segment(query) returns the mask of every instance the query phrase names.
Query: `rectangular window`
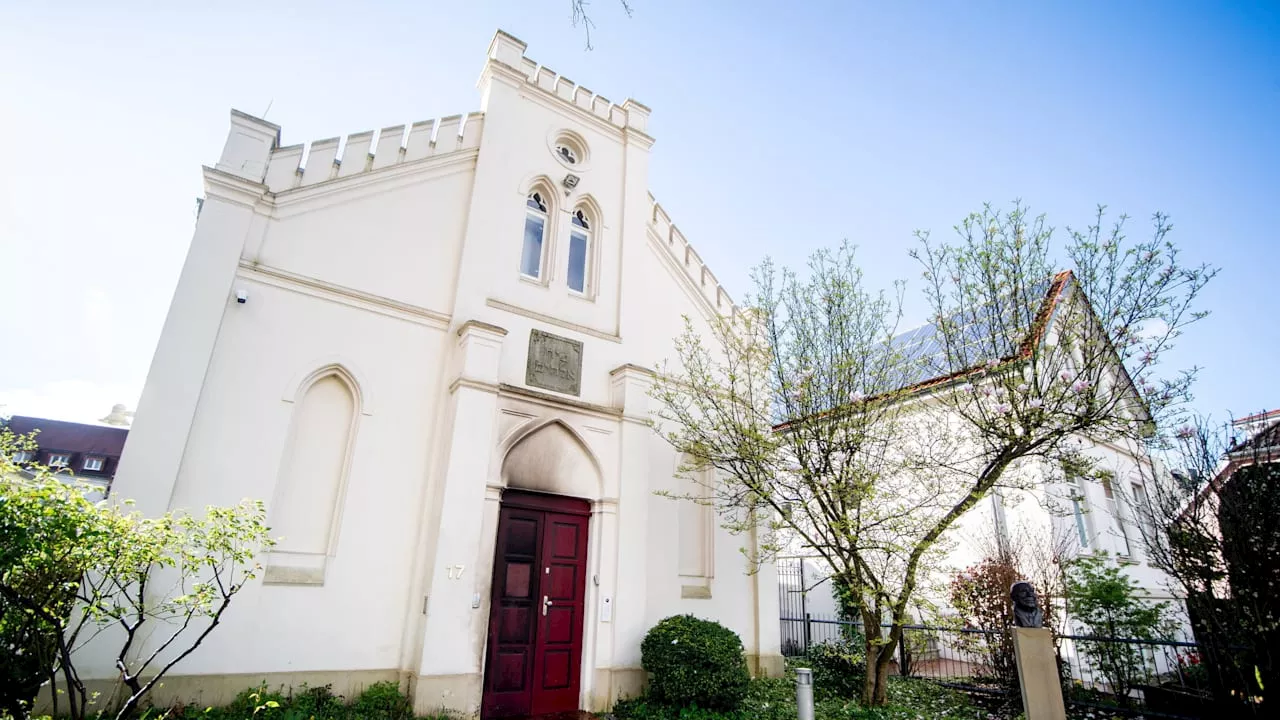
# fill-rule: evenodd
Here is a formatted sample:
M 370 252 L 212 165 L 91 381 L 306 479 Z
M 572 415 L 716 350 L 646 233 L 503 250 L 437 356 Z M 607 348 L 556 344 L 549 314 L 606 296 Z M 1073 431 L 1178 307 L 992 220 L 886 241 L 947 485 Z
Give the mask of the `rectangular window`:
M 52 453 L 49 457 L 48 465 L 51 467 L 64 467 L 68 465 L 70 461 L 70 457 L 68 454 L 56 453 Z
M 521 263 L 520 270 L 523 275 L 536 279 L 541 279 L 541 263 L 543 252 L 543 247 L 545 224 L 545 217 L 530 212 L 526 217 Z
M 104 465 L 104 462 L 102 458 L 95 458 L 91 457 L 84 460 L 83 469 L 87 471 L 101 471 Z
M 588 239 L 586 235 L 575 230 L 570 235 L 568 274 L 568 285 L 570 289 L 580 293 L 585 293 L 586 264 L 587 260 Z
M 1154 531 L 1154 512 L 1152 507 L 1144 485 L 1140 483 L 1132 483 L 1131 487 L 1133 492 L 1134 510 L 1148 537 L 1151 538 Z
M 1121 554 L 1127 557 L 1132 555 L 1132 548 L 1121 509 L 1115 496 L 1111 480 L 1104 477 L 1101 481 L 1106 499 L 1107 509 L 1110 516 L 1113 532 L 1121 538 L 1123 550 Z
M 27 451 L 18 451 L 13 454 L 12 458 L 12 462 L 16 464 L 23 464 L 28 463 L 34 458 L 34 453 Z
M 1089 546 L 1088 534 L 1083 511 L 1079 499 L 1072 498 L 1073 512 L 1076 523 L 1080 546 L 1087 549 Z

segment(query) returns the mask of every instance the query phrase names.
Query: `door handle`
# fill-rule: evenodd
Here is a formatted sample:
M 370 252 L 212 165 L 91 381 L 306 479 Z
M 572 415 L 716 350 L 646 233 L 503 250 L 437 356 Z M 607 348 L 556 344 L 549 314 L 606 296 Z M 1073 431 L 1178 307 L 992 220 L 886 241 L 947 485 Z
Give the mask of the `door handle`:
M 547 615 L 547 608 L 553 604 L 553 603 L 548 596 L 544 596 L 542 604 L 542 615 L 545 616 Z

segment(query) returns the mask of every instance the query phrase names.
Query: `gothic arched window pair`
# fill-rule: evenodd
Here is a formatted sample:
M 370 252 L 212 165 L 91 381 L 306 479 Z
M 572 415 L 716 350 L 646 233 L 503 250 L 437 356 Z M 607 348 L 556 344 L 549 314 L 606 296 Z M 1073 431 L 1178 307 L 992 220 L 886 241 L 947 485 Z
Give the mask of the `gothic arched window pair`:
M 550 194 L 540 190 L 535 190 L 527 196 L 526 213 L 520 269 L 522 275 L 539 281 L 543 280 L 549 247 L 548 229 L 551 212 Z M 595 219 L 584 206 L 574 210 L 571 216 L 568 234 L 568 250 L 566 284 L 572 292 L 587 295 L 589 290 L 593 237 L 593 226 Z

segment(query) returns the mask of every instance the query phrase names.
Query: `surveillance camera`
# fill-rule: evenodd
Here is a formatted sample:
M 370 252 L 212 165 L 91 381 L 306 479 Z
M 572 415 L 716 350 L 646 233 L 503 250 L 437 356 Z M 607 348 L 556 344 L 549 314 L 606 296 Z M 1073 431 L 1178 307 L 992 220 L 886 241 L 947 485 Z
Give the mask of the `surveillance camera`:
M 248 297 L 247 291 L 243 290 L 236 290 L 236 300 L 238 304 L 243 304 L 247 303 Z

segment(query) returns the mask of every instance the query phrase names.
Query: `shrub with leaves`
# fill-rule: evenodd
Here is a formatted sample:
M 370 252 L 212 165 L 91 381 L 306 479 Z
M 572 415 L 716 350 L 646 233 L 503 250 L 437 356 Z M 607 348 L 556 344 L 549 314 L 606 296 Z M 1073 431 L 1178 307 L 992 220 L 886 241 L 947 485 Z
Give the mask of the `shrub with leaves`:
M 371 684 L 358 696 L 351 707 L 356 717 L 384 718 L 386 720 L 412 720 L 413 715 L 412 705 L 408 697 L 401 693 L 398 683 L 391 681 L 385 681 Z
M 1066 569 L 1067 604 L 1070 614 L 1091 636 L 1108 639 L 1154 640 L 1169 627 L 1167 603 L 1149 603 L 1140 598 L 1140 586 L 1103 555 L 1083 555 L 1072 561 Z M 1128 702 L 1129 692 L 1138 681 L 1152 673 L 1140 645 L 1128 642 L 1078 641 L 1091 666 L 1106 679 L 1111 691 L 1124 702 Z
M 653 700 L 673 706 L 693 706 L 716 710 L 731 710 L 737 708 L 745 696 L 750 679 L 740 638 L 721 624 L 688 615 L 667 617 L 650 630 L 642 643 L 642 667 L 651 674 L 649 691 Z
M 950 588 L 950 602 L 965 627 L 994 631 L 990 633 L 962 634 L 957 638 L 963 649 L 978 656 L 995 681 L 1010 688 L 1016 686 L 1017 674 L 1012 635 L 1009 630 L 1013 620 L 1009 588 L 1023 577 L 1011 558 L 1005 557 L 989 557 L 957 574 L 953 579 Z
M 254 557 L 271 546 L 263 503 L 247 501 L 232 507 L 206 507 L 203 517 L 176 512 L 149 519 L 111 502 L 92 503 L 86 495 L 94 489 L 35 464 L 18 468 L 11 462 L 16 450 L 33 441 L 0 428 L 0 567 L 1 629 L 7 637 L 23 638 L 41 659 L 28 670 L 10 662 L 5 673 L 56 680 L 68 707 L 53 710 L 79 720 L 89 713 L 90 697 L 75 665 L 75 651 L 95 637 L 105 640 L 104 628 L 116 628 L 121 641 L 115 660 L 124 694 L 115 716 L 122 719 L 136 712 L 147 695 L 176 664 L 192 653 L 217 626 L 234 597 L 261 570 Z
M 809 648 L 807 663 L 813 673 L 814 691 L 818 699 L 837 698 L 847 700 L 859 697 L 865 680 L 866 666 L 866 657 L 861 639 L 856 642 L 842 640 L 820 643 Z
M 157 717 L 170 720 L 413 720 L 412 703 L 393 680 L 368 685 L 350 704 L 345 703 L 342 697 L 334 694 L 330 685 L 311 687 L 305 685 L 288 691 L 281 686 L 273 690 L 264 685 L 244 690 L 226 707 L 210 707 L 191 705 L 173 707 L 158 716 L 149 713 L 146 717 Z M 453 720 L 446 714 L 424 716 L 421 720 Z

